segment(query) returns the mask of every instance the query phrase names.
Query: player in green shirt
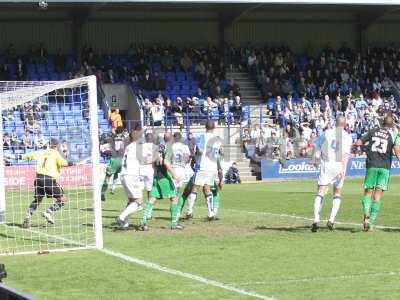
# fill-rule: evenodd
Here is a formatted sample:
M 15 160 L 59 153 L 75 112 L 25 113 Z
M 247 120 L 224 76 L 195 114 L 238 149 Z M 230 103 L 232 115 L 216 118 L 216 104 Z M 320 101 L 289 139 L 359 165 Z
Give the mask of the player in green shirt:
M 390 177 L 390 173 L 393 151 L 399 160 L 400 156 L 400 136 L 393 132 L 394 122 L 392 117 L 388 116 L 384 118 L 383 127 L 370 130 L 369 132 L 356 142 L 356 146 L 363 146 L 367 156 L 366 161 L 366 174 L 364 182 L 364 195 L 362 202 L 364 217 L 363 225 L 365 231 L 369 231 L 375 225 L 378 213 L 381 205 L 381 201 L 384 191 L 388 190 L 388 186 Z
M 110 180 L 111 180 L 115 181 L 118 177 L 122 167 L 122 155 L 119 154 L 121 153 L 116 153 L 115 156 L 112 156 L 109 161 L 106 168 L 106 173 L 105 178 L 102 185 L 101 192 L 101 200 L 104 201 L 106 200 L 105 195 L 106 191 L 107 191 Z M 114 192 L 112 189 L 112 193 Z
M 179 218 L 179 212 L 177 192 L 174 182 L 174 180 L 178 181 L 180 180 L 175 173 L 171 163 L 172 161 L 172 149 L 171 149 L 173 138 L 171 134 L 167 133 L 164 137 L 165 145 L 160 145 L 159 152 L 159 158 L 154 163 L 154 175 L 153 186 L 150 195 L 150 199 L 145 204 L 143 211 L 143 217 L 139 229 L 143 231 L 148 231 L 148 221 L 151 216 L 152 210 L 157 201 L 163 199 L 170 198 L 171 230 L 182 230 L 184 226 L 178 224 Z

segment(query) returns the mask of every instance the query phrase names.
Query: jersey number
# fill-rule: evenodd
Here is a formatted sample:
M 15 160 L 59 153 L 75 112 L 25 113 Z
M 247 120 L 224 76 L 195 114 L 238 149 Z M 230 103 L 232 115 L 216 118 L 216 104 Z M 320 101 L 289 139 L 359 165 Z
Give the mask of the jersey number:
M 331 144 L 331 148 L 336 151 L 337 151 L 339 147 L 339 143 L 335 140 L 332 140 Z
M 377 152 L 383 154 L 387 152 L 388 142 L 388 141 L 379 137 L 372 137 L 372 142 L 371 151 L 373 152 Z

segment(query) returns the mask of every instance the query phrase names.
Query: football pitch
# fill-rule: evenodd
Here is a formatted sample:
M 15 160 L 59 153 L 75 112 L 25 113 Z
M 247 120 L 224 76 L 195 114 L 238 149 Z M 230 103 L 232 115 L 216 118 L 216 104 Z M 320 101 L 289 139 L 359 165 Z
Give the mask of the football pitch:
M 126 203 L 123 189 L 118 189 L 115 195 L 107 194 L 107 200 L 103 205 L 104 251 L 90 250 L 42 255 L 10 256 L 0 257 L 0 262 L 5 264 L 9 275 L 5 283 L 41 299 L 55 300 L 60 299 L 262 299 L 400 299 L 400 262 L 398 253 L 400 246 L 400 178 L 392 178 L 389 192 L 384 196 L 381 210 L 377 223 L 381 227 L 370 233 L 362 233 L 361 216 L 362 179 L 346 180 L 341 210 L 335 232 L 323 228 L 315 234 L 308 229 L 311 222 L 316 180 L 234 185 L 224 186 L 221 199 L 220 220 L 215 222 L 205 221 L 206 211 L 203 196 L 197 200 L 194 219 L 186 222 L 184 231 L 169 231 L 169 206 L 167 201 L 159 202 L 154 211 L 149 232 L 125 231 L 117 230 L 114 220 Z M 331 207 L 330 193 L 325 202 L 323 217 L 327 217 Z M 131 222 L 138 223 L 141 212 Z

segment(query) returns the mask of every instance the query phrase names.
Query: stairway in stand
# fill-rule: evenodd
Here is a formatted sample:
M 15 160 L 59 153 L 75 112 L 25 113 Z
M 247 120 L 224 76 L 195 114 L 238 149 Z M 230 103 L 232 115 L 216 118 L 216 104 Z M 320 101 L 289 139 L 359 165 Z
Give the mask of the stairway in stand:
M 237 71 L 228 71 L 226 76 L 228 80 L 233 79 L 235 80 L 239 87 L 241 92 L 241 96 L 242 104 L 250 106 L 250 117 L 252 123 L 258 123 L 261 115 L 265 116 L 267 110 L 265 106 L 259 106 L 264 103 L 264 101 L 260 91 L 257 87 L 255 83 L 251 78 L 247 72 Z
M 247 72 L 228 71 L 226 76 L 228 80 L 233 79 L 234 79 L 240 88 L 240 89 L 242 96 L 241 98 L 244 105 L 258 105 L 262 103 L 262 97 L 261 93 Z

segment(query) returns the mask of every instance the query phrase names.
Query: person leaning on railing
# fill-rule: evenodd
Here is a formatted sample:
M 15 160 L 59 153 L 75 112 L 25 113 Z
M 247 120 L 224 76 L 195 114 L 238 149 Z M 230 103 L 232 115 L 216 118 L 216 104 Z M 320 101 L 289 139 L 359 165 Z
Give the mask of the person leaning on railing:
M 112 128 L 112 132 L 114 133 L 118 127 L 123 127 L 122 117 L 121 116 L 119 112 L 119 109 L 111 109 L 110 111 L 109 109 L 108 116 L 111 123 Z

